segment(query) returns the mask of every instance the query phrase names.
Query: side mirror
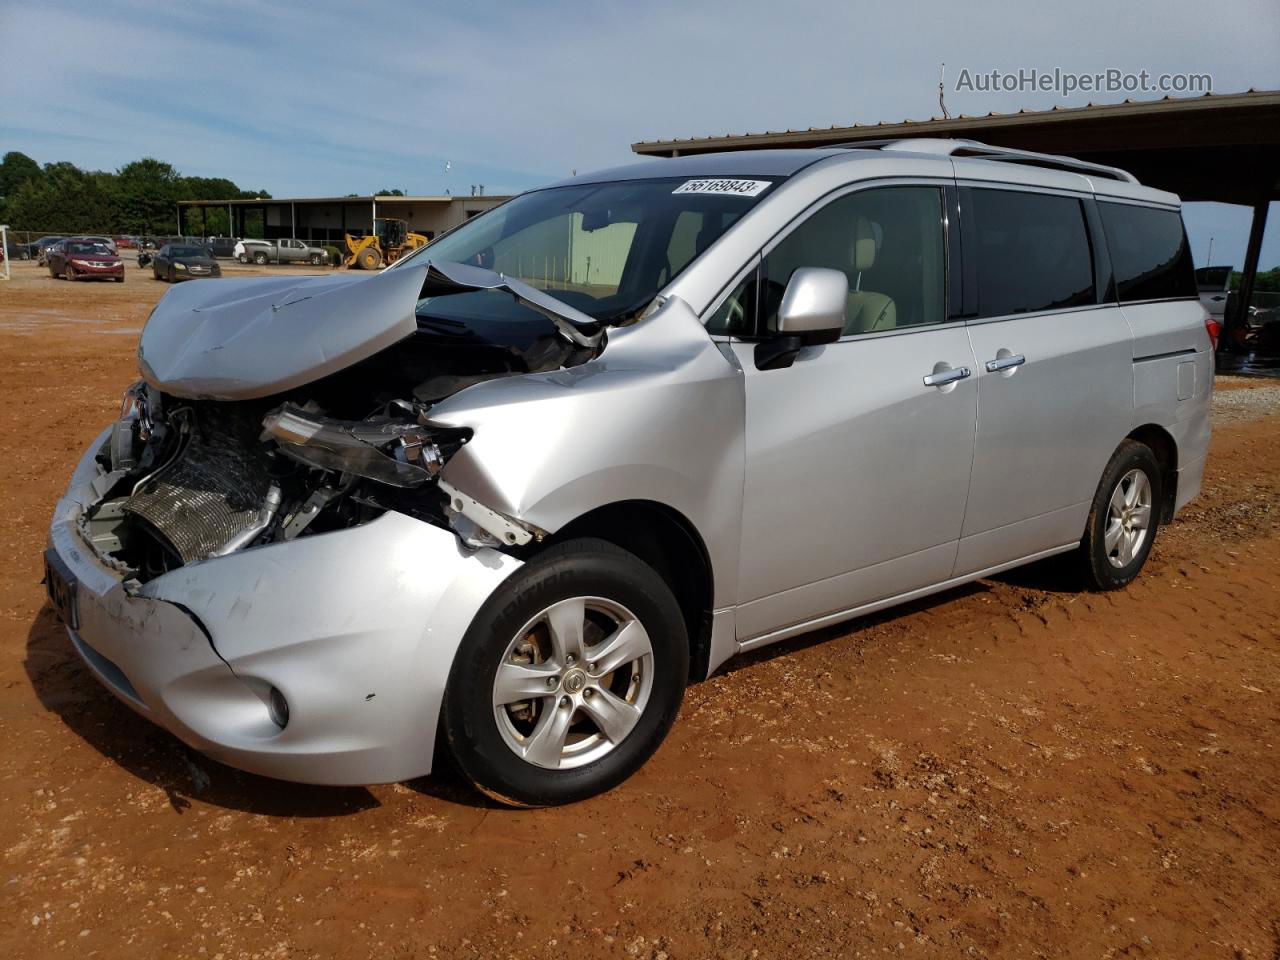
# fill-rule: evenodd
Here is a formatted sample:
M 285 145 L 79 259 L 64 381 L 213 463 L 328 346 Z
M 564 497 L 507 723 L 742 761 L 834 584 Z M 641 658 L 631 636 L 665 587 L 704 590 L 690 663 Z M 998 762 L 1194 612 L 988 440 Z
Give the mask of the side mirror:
M 756 367 L 761 370 L 789 367 L 804 346 L 834 342 L 843 333 L 848 294 L 848 277 L 841 271 L 829 268 L 803 267 L 794 271 L 784 293 L 778 312 L 778 335 L 757 345 L 755 352 Z
M 848 276 L 840 270 L 816 267 L 801 267 L 794 271 L 784 293 L 778 312 L 778 333 L 798 335 L 808 343 L 823 343 L 837 340 L 843 331 L 848 295 Z

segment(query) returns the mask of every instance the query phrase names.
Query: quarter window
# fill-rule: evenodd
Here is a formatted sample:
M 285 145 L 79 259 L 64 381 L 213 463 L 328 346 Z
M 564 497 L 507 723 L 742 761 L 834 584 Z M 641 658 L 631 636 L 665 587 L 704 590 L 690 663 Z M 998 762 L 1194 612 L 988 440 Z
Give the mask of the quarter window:
M 1097 302 L 1091 249 L 1082 204 L 1077 198 L 1027 192 L 968 188 L 962 198 L 964 229 L 974 242 L 966 244 L 966 256 L 972 251 L 976 258 L 978 317 L 990 317 L 1091 305 Z
M 873 188 L 852 193 L 831 202 L 786 236 L 769 254 L 761 272 L 760 311 L 765 331 L 776 332 L 778 307 L 792 273 L 800 267 L 825 267 L 840 270 L 848 276 L 849 288 L 844 335 L 880 332 L 939 323 L 945 319 L 945 264 L 941 190 L 935 186 Z
M 1177 211 L 1126 204 L 1103 202 L 1098 204 L 1117 284 L 1119 302 L 1131 302 L 1156 299 L 1197 297 L 1197 288 L 1192 258 L 1180 215 Z

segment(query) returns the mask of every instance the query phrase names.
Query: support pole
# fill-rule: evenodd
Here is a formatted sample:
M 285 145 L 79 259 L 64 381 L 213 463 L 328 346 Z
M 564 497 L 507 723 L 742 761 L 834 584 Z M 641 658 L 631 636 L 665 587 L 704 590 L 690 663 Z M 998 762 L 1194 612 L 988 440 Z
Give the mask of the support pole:
M 1269 199 L 1263 198 L 1255 203 L 1240 289 L 1233 314 L 1229 319 L 1229 327 L 1242 328 L 1247 324 L 1249 302 L 1252 298 L 1260 257 L 1263 238 L 1269 207 Z M 1224 336 L 1224 341 L 1231 339 Z
M 6 281 L 11 279 L 10 268 L 10 252 L 7 240 L 8 225 L 0 225 L 0 249 L 3 253 L 4 271 L 4 278 Z

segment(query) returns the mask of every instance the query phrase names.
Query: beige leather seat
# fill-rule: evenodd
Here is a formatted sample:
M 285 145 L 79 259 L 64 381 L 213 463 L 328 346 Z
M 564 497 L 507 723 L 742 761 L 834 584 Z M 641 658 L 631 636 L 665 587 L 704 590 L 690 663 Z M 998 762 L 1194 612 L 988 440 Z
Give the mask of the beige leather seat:
M 848 297 L 844 335 L 893 329 L 896 325 L 896 307 L 893 300 L 885 294 L 860 289 L 862 272 L 870 270 L 874 266 L 877 248 L 872 225 L 866 218 L 858 217 L 852 254 L 852 261 L 854 277 Z

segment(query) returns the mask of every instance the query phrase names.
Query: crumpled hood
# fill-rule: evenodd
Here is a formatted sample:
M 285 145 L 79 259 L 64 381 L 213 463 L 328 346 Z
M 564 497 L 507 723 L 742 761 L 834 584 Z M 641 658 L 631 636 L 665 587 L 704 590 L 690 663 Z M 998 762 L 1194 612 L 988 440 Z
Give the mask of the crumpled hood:
M 599 323 L 547 294 L 498 273 L 457 263 L 422 261 L 380 273 L 210 281 L 181 284 L 168 292 L 153 311 L 143 331 L 138 350 L 140 372 L 147 382 L 170 395 L 204 399 L 239 400 L 267 397 L 310 383 L 358 362 L 413 334 L 417 327 L 416 308 L 421 296 L 480 289 L 499 289 L 554 321 L 563 336 L 580 346 L 599 343 Z
M 176 286 L 161 299 L 143 330 L 138 351 L 140 372 L 149 383 L 167 393 L 184 397 L 237 400 L 270 396 L 313 381 L 351 365 L 412 334 L 416 328 L 415 309 L 426 271 L 425 266 L 371 274 L 200 281 Z

